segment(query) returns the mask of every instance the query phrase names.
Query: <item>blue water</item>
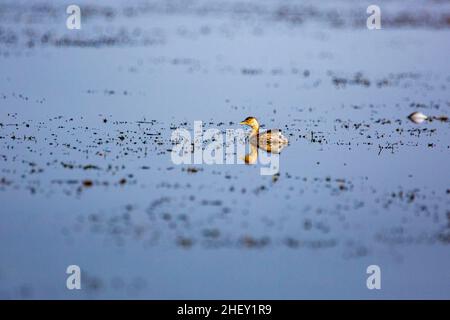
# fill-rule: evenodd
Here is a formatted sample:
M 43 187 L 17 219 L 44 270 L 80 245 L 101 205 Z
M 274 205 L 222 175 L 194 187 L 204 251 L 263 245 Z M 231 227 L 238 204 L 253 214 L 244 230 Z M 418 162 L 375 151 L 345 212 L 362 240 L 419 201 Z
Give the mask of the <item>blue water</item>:
M 233 299 L 385 298 L 450 298 L 450 255 L 449 122 L 440 117 L 450 115 L 449 25 L 440 17 L 450 12 L 448 4 L 438 2 L 425 6 L 423 2 L 381 1 L 383 29 L 371 31 L 365 27 L 365 3 L 357 1 L 296 4 L 291 1 L 240 1 L 146 2 L 81 2 L 82 30 L 66 30 L 65 5 L 52 1 L 33 4 L 14 2 L 0 4 L 0 204 L 0 298 L 95 299 L 101 298 L 188 299 L 228 298 Z M 246 116 L 256 116 L 266 129 L 280 128 L 290 141 L 279 157 L 280 173 L 269 177 L 260 174 L 261 165 L 175 165 L 171 159 L 171 133 L 178 127 L 194 132 L 194 121 L 203 121 L 204 129 L 236 129 Z M 66 289 L 66 267 L 73 264 L 81 267 L 82 290 Z M 374 264 L 381 267 L 381 290 L 368 290 L 366 268 Z M 408 121 L 408 115 L 419 110 L 432 120 L 417 124 Z M 431 18 L 424 23 L 421 15 L 427 13 Z

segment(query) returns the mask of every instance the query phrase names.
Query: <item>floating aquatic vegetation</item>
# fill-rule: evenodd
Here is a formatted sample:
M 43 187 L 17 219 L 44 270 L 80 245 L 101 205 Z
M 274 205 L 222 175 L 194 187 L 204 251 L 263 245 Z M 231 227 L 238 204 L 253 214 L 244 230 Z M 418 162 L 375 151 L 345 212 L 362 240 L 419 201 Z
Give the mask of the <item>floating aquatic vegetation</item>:
M 443 116 L 432 117 L 433 120 L 435 120 L 443 122 L 448 122 L 449 120 L 448 116 L 442 115 Z

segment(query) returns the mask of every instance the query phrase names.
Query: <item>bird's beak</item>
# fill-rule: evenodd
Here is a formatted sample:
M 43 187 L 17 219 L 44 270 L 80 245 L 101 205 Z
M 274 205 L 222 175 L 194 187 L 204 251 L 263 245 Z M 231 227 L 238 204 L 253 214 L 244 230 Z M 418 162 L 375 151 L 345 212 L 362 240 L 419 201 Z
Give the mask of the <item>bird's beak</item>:
M 246 121 L 242 121 L 238 124 L 245 125 L 247 124 Z

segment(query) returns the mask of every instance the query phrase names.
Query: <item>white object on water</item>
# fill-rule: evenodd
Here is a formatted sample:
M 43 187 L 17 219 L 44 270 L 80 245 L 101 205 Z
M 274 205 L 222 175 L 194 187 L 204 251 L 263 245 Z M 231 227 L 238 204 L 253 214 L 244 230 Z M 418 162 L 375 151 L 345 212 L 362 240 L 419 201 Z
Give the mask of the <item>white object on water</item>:
M 411 114 L 408 117 L 411 121 L 417 124 L 419 124 L 425 121 L 428 117 L 422 113 L 420 112 L 415 112 Z

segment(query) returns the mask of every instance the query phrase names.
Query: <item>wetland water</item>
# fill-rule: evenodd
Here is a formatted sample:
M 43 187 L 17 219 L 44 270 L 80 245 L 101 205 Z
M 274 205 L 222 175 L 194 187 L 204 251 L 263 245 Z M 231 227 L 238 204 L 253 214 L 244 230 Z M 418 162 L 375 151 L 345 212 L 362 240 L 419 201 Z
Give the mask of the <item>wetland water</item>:
M 382 30 L 366 29 L 366 7 L 372 3 L 361 1 L 213 1 L 80 1 L 82 30 L 67 30 L 65 5 L 58 1 L 4 2 L 0 5 L 0 298 L 148 298 L 153 299 L 242 298 L 369 298 L 450 298 L 450 186 L 449 181 L 450 123 L 444 117 L 415 124 L 407 116 L 418 110 L 430 117 L 450 116 L 450 6 L 447 2 L 404 1 L 378 1 L 382 14 Z M 203 121 L 203 129 L 243 129 L 239 122 L 249 116 L 256 116 L 265 129 L 280 128 L 291 143 L 279 155 L 279 175 L 260 175 L 260 165 L 175 165 L 171 159 L 171 133 L 178 128 L 194 130 L 194 121 Z M 73 264 L 81 266 L 82 290 L 66 289 L 66 267 Z M 366 267 L 373 264 L 381 266 L 382 290 L 366 289 Z

